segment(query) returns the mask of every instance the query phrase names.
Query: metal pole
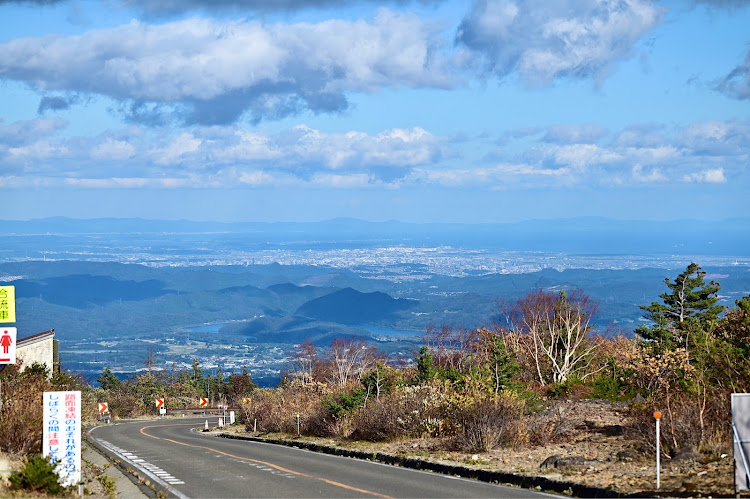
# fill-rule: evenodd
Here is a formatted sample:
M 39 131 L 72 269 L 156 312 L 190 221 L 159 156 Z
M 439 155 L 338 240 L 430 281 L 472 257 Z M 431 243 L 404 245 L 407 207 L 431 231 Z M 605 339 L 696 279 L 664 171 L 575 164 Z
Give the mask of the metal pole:
M 656 420 L 656 489 L 658 490 L 660 487 L 660 416 L 661 416 L 659 412 L 655 412 L 654 416 Z

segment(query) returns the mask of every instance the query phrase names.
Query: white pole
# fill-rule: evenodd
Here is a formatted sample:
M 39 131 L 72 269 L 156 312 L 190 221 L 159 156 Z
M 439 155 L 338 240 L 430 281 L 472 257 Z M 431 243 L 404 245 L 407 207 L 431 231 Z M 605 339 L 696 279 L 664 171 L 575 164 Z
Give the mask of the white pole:
M 660 489 L 660 416 L 661 416 L 659 412 L 655 412 L 654 416 L 656 420 L 656 490 Z

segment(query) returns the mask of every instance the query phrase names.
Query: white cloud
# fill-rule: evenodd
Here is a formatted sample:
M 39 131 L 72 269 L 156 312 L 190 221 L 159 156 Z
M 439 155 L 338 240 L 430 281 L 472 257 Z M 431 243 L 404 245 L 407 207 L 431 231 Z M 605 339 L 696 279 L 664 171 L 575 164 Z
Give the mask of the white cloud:
M 641 183 L 663 183 L 669 180 L 667 176 L 662 173 L 660 169 L 656 168 L 647 169 L 640 165 L 635 165 L 632 169 L 631 174 L 634 181 Z
M 152 151 L 151 155 L 154 159 L 155 163 L 163 165 L 173 165 L 181 163 L 187 157 L 193 158 L 198 151 L 203 142 L 200 138 L 194 137 L 191 133 L 183 132 L 168 144 L 164 147 Z
M 57 118 L 36 118 L 38 119 L 19 121 L 6 125 L 0 118 L 0 147 L 5 146 L 19 146 L 32 143 L 42 138 L 50 136 L 62 129 L 68 124 L 64 121 Z
M 490 72 L 502 77 L 517 71 L 527 84 L 533 86 L 546 86 L 559 77 L 592 78 L 598 81 L 606 77 L 616 63 L 631 56 L 633 46 L 661 21 L 664 13 L 645 0 L 562 0 L 551 2 L 547 0 L 477 0 L 459 28 L 456 40 L 481 57 Z
M 193 127 L 185 132 L 132 127 L 87 138 L 46 136 L 20 147 L 0 147 L 0 170 L 6 174 L 4 187 L 21 188 L 20 171 L 29 176 L 27 185 L 57 185 L 61 187 L 113 188 L 234 187 L 286 186 L 320 188 L 399 188 L 411 185 L 469 187 L 478 189 L 537 188 L 564 189 L 585 186 L 671 185 L 690 183 L 726 183 L 728 178 L 745 177 L 750 154 L 750 121 L 713 121 L 672 128 L 660 127 L 655 134 L 653 126 L 632 127 L 603 135 L 594 143 L 589 142 L 603 133 L 594 127 L 569 125 L 537 130 L 535 134 L 506 132 L 504 150 L 486 156 L 491 159 L 465 161 L 463 147 L 476 147 L 477 141 L 453 141 L 419 127 L 386 129 L 374 134 L 355 130 L 335 134 L 303 125 L 275 133 L 236 126 Z M 548 141 L 553 132 L 564 138 L 560 144 Z M 12 123 L 4 126 L 11 129 L 19 125 Z M 581 142 L 566 143 L 579 137 Z
M 0 72 L 4 79 L 21 81 L 36 89 L 99 94 L 132 104 L 130 111 L 132 119 L 147 122 L 173 114 L 189 123 L 222 124 L 234 122 L 248 111 L 254 119 L 279 117 L 309 109 L 317 112 L 338 111 L 348 107 L 346 93 L 374 91 L 388 86 L 445 87 L 455 83 L 446 63 L 439 55 L 440 40 L 435 37 L 436 29 L 413 15 L 380 11 L 371 22 L 331 20 L 313 24 L 272 25 L 254 21 L 221 22 L 217 20 L 195 18 L 158 25 L 135 21 L 115 28 L 93 30 L 78 36 L 15 39 L 0 45 Z M 171 106 L 168 111 L 157 106 Z
M 622 161 L 623 157 L 618 152 L 600 147 L 594 144 L 572 144 L 564 146 L 548 147 L 551 156 L 556 164 L 565 165 L 578 169 L 585 169 L 588 167 L 609 164 Z
M 722 168 L 705 170 L 688 174 L 683 177 L 684 181 L 688 182 L 703 183 L 726 183 L 727 181 Z
M 189 186 L 189 182 L 185 179 L 169 178 L 156 179 L 154 178 L 141 178 L 135 177 L 121 178 L 115 177 L 113 178 L 67 178 L 63 180 L 64 184 L 72 187 L 96 189 L 128 188 L 175 188 Z
M 103 142 L 98 144 L 91 149 L 91 158 L 98 160 L 114 160 L 112 161 L 125 160 L 131 158 L 135 155 L 136 151 L 135 147 L 130 143 L 124 140 L 113 140 L 112 138 L 108 138 Z
M 594 143 L 606 136 L 608 132 L 606 128 L 594 125 L 594 124 L 575 125 L 569 124 L 564 125 L 552 126 L 548 128 L 546 133 L 542 140 L 549 142 L 561 144 L 584 143 Z

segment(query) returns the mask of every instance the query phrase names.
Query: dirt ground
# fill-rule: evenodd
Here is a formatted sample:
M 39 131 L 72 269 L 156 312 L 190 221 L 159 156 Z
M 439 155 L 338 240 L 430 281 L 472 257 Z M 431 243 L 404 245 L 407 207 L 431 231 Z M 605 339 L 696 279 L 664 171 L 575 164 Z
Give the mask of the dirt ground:
M 0 452 L 0 498 L 34 498 L 49 497 L 45 493 L 22 490 L 11 490 L 7 476 L 11 473 L 20 471 L 24 465 L 24 458 L 21 456 Z M 104 473 L 104 467 L 96 465 L 89 460 L 87 454 L 88 449 L 84 445 L 84 454 L 82 459 L 83 479 L 83 497 L 94 499 L 108 499 L 111 497 L 109 493 L 98 477 Z M 78 490 L 75 486 L 67 497 L 78 497 Z
M 698 455 L 677 459 L 662 457 L 660 488 L 656 490 L 656 457 L 636 450 L 635 441 L 624 431 L 627 415 L 627 405 L 591 400 L 579 400 L 566 403 L 562 409 L 570 422 L 562 443 L 519 449 L 500 448 L 487 453 L 469 454 L 446 450 L 445 442 L 439 439 L 417 439 L 386 443 L 353 442 L 301 437 L 305 441 L 371 453 L 380 452 L 393 455 L 419 458 L 443 464 L 464 466 L 529 476 L 540 476 L 548 479 L 610 490 L 618 494 L 672 497 L 735 497 L 732 453 L 711 459 Z M 543 462 L 553 456 L 559 456 L 558 466 L 541 467 Z M 281 434 L 266 437 L 282 438 Z M 750 497 L 745 491 L 741 497 Z

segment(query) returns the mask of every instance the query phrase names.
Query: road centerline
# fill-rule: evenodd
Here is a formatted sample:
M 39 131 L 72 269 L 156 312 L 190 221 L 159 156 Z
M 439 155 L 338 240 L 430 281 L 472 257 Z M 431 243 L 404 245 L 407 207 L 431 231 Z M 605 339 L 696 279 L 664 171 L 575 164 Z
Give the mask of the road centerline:
M 228 457 L 269 467 L 284 473 L 320 481 L 336 487 L 342 488 L 349 491 L 361 493 L 386 499 L 391 499 L 391 496 L 368 490 L 352 486 L 339 482 L 321 477 L 311 475 L 293 470 L 265 461 L 239 456 L 206 446 L 191 444 L 167 438 L 159 437 L 149 434 L 145 430 L 158 426 L 144 426 L 138 431 L 145 436 L 159 440 L 163 440 L 178 445 L 194 448 L 207 450 L 214 453 Z M 182 424 L 172 426 L 194 426 Z

